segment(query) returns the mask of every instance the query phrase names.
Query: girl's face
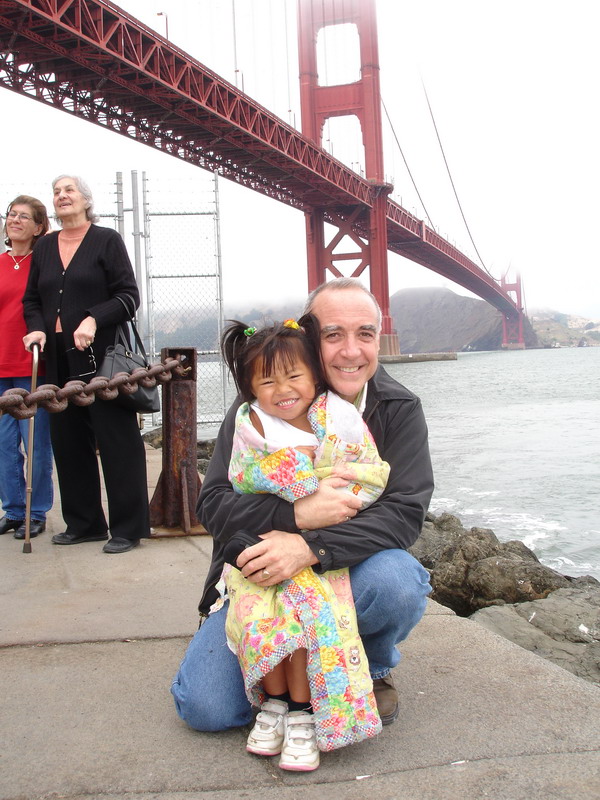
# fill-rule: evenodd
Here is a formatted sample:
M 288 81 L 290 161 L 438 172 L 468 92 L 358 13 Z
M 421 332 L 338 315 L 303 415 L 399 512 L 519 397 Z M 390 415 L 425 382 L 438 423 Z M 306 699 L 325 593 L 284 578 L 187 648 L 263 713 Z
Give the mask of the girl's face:
M 275 361 L 271 374 L 263 377 L 262 360 L 258 359 L 255 365 L 254 375 L 251 384 L 252 392 L 260 408 L 267 413 L 286 421 L 295 427 L 306 429 L 307 412 L 316 395 L 316 383 L 310 367 L 299 358 L 291 365 L 285 365 L 280 361 Z

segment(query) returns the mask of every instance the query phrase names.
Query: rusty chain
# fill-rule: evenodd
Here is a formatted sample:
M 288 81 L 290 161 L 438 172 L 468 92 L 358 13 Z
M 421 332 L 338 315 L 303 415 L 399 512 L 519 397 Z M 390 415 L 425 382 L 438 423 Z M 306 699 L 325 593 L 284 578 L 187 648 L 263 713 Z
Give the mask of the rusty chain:
M 49 384 L 40 385 L 35 392 L 29 393 L 24 389 L 12 388 L 5 391 L 0 397 L 0 416 L 6 412 L 17 419 L 28 419 L 34 416 L 38 407 L 44 408 L 50 413 L 59 413 L 67 408 L 69 401 L 78 406 L 87 406 L 92 404 L 97 396 L 104 400 L 111 400 L 116 398 L 119 392 L 132 395 L 137 389 L 139 384 L 147 388 L 155 386 L 157 382 L 165 383 L 171 380 L 173 371 L 183 375 L 186 371 L 182 363 L 182 355 L 177 358 L 170 358 L 146 368 L 136 368 L 131 374 L 123 372 L 116 373 L 111 379 L 104 377 L 96 376 L 87 383 L 77 380 L 67 382 L 63 388 Z

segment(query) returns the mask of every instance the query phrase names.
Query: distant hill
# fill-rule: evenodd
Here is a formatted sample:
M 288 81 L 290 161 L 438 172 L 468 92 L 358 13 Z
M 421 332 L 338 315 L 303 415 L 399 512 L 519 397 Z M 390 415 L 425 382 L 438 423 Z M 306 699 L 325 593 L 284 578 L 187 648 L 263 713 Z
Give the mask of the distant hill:
M 499 312 L 483 300 L 459 295 L 446 288 L 412 288 L 398 291 L 390 299 L 390 311 L 403 353 L 451 352 L 469 350 L 496 350 L 502 347 L 502 322 Z M 531 323 L 526 320 L 524 334 L 526 347 L 576 346 L 581 345 L 600 346 L 600 323 L 550 310 L 541 310 L 530 313 Z M 155 320 L 157 348 L 168 346 L 194 345 L 202 350 L 214 351 L 218 348 L 217 319 L 208 312 L 193 316 L 188 311 L 157 314 Z M 277 305 L 252 306 L 245 309 L 240 305 L 225 307 L 225 319 L 239 319 L 249 325 L 260 325 L 290 317 L 297 318 L 301 311 L 303 300 Z
M 158 312 L 154 315 L 156 348 L 159 352 L 162 347 L 190 346 L 194 345 L 197 349 L 210 352 L 218 351 L 218 320 L 214 313 L 204 308 L 196 314 L 190 314 L 189 308 L 181 311 Z M 236 319 L 251 325 L 261 326 L 277 320 L 281 321 L 291 317 L 297 318 L 301 312 L 303 301 L 289 303 L 279 306 L 252 307 L 244 309 L 239 306 L 224 308 L 224 320 Z
M 468 350 L 496 350 L 502 347 L 502 320 L 499 312 L 484 300 L 458 295 L 446 288 L 412 288 L 398 291 L 390 299 L 390 311 L 400 342 L 401 352 L 408 353 L 450 352 Z M 527 348 L 537 346 L 536 336 L 530 325 L 526 323 L 524 333 Z
M 594 321 L 574 315 L 568 315 L 551 309 L 538 309 L 530 312 L 531 321 L 541 346 L 548 347 L 600 346 L 600 320 Z

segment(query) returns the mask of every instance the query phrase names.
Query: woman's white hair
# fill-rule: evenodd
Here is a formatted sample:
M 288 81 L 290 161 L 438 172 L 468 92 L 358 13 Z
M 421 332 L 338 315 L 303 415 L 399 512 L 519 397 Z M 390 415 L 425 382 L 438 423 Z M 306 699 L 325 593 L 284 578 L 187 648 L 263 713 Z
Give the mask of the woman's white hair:
M 88 221 L 95 223 L 99 221 L 99 217 L 94 211 L 94 203 L 91 190 L 88 184 L 79 176 L 67 173 L 57 176 L 52 182 L 52 187 L 53 191 L 58 181 L 67 178 L 71 179 L 75 184 L 77 189 L 85 199 L 87 203 L 86 210 L 86 217 Z M 60 218 L 54 215 L 58 222 L 62 225 Z

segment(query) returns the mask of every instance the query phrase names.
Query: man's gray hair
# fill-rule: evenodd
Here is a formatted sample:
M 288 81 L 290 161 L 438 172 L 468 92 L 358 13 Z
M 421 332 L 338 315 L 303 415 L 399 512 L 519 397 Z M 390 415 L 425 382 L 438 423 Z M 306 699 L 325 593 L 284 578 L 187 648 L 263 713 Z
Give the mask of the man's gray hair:
M 52 187 L 53 191 L 58 181 L 67 178 L 73 180 L 77 189 L 82 195 L 88 203 L 88 207 L 86 209 L 86 217 L 88 221 L 95 223 L 99 221 L 99 217 L 94 211 L 94 203 L 91 190 L 88 184 L 79 176 L 67 173 L 57 176 L 52 182 Z M 60 218 L 55 216 L 60 225 L 62 224 Z
M 303 310 L 303 314 L 312 313 L 314 302 L 317 296 L 324 291 L 339 291 L 349 289 L 359 289 L 369 296 L 373 302 L 376 310 L 377 318 L 377 328 L 378 334 L 381 330 L 382 324 L 382 313 L 376 298 L 364 285 L 358 278 L 352 278 L 340 277 L 321 284 L 309 294 Z

